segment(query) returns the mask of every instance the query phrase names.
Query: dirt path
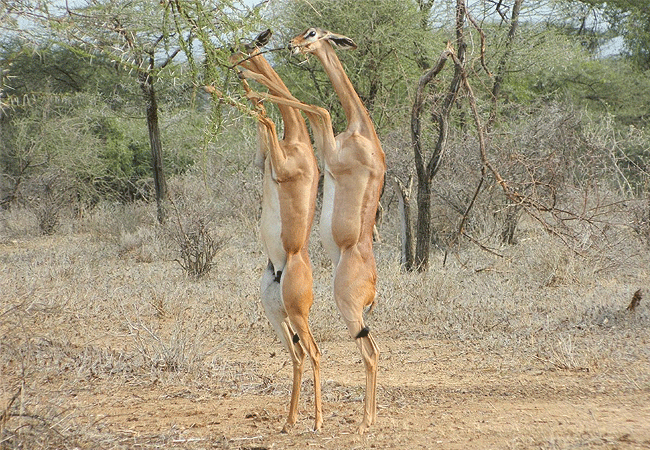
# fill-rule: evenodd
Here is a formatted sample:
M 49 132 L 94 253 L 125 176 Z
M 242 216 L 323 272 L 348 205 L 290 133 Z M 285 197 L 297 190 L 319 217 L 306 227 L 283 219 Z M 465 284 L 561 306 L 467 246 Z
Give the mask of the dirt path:
M 323 344 L 323 366 L 324 426 L 320 433 L 312 433 L 310 370 L 306 371 L 299 422 L 290 434 L 280 434 L 288 401 L 290 369 L 279 346 L 270 339 L 253 345 L 251 356 L 257 358 L 255 393 L 243 384 L 239 386 L 150 382 L 109 387 L 98 381 L 79 384 L 65 401 L 74 410 L 83 411 L 78 420 L 86 420 L 98 435 L 111 436 L 128 448 L 131 444 L 148 448 L 209 448 L 254 449 L 287 448 L 304 449 L 405 448 L 476 449 L 499 448 L 650 448 L 650 388 L 636 385 L 634 380 L 583 370 L 555 370 L 536 358 L 523 366 L 515 359 L 460 347 L 461 343 L 416 340 L 404 341 L 384 339 L 378 395 L 379 413 L 378 424 L 362 437 L 353 433 L 362 413 L 363 367 L 350 342 L 328 342 Z M 246 361 L 248 356 L 239 351 L 223 356 L 233 361 Z

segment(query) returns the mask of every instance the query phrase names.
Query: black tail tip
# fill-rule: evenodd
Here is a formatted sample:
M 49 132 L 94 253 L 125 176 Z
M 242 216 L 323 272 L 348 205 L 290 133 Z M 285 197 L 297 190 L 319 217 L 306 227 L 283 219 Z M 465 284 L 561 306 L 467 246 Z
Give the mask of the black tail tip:
M 357 339 L 369 336 L 370 331 L 369 327 L 366 326 L 357 334 L 356 339 Z
M 292 340 L 294 344 L 296 344 L 300 341 L 300 337 L 299 336 L 296 332 L 293 336 Z

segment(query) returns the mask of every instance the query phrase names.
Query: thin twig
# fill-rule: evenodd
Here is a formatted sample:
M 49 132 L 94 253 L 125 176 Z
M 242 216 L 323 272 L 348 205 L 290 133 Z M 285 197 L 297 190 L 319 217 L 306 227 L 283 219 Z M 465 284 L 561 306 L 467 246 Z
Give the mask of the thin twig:
M 492 77 L 492 74 L 488 68 L 485 61 L 485 57 L 486 43 L 485 33 L 468 11 L 465 11 L 466 16 L 468 19 L 479 33 L 480 37 L 481 48 L 480 57 L 481 64 L 484 70 L 489 77 Z
M 9 402 L 2 414 L 0 416 L 0 426 L 4 426 L 8 420 L 11 415 L 9 411 L 11 407 L 15 401 L 20 395 L 22 391 L 22 387 L 20 387 Z

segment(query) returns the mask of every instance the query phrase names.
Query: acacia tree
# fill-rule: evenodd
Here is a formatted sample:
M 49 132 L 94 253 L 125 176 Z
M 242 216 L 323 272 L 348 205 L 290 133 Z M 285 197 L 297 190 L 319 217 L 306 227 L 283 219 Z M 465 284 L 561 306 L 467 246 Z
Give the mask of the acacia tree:
M 129 76 L 135 79 L 142 95 L 146 117 L 151 153 L 151 163 L 159 221 L 164 221 L 166 192 L 165 171 L 163 165 L 163 147 L 160 133 L 157 85 L 160 78 L 177 79 L 175 59 L 182 54 L 192 67 L 207 67 L 206 73 L 214 66 L 227 68 L 228 46 L 213 43 L 234 40 L 237 35 L 247 32 L 258 19 L 249 12 L 254 9 L 237 0 L 196 2 L 183 0 L 152 2 L 148 0 L 86 0 L 80 5 L 65 2 L 53 4 L 41 1 L 8 2 L 3 0 L 0 6 L 0 13 L 14 19 L 9 25 L 16 30 L 24 20 L 36 25 L 20 33 L 30 36 L 37 43 L 49 42 L 57 46 L 65 47 L 78 55 L 91 61 L 110 61 L 122 76 Z M 237 19 L 248 16 L 249 23 Z M 201 83 L 198 76 L 192 81 Z M 220 46 L 219 52 L 213 50 Z M 200 59 L 201 63 L 193 64 Z
M 66 40 L 85 57 L 98 53 L 107 56 L 135 76 L 143 94 L 151 152 L 151 163 L 157 207 L 158 222 L 163 223 L 166 216 L 164 204 L 166 196 L 166 185 L 158 115 L 158 105 L 155 86 L 158 75 L 179 53 L 181 49 L 170 40 L 170 29 L 164 9 L 158 4 L 146 1 L 122 1 L 86 0 L 86 5 L 74 8 L 67 5 L 63 16 L 50 18 L 50 24 L 57 34 L 65 36 Z
M 155 85 L 158 75 L 173 59 L 180 52 L 180 48 L 172 46 L 164 9 L 158 4 L 144 0 L 129 1 L 85 0 L 84 4 L 72 6 L 67 2 L 60 4 L 38 1 L 14 2 L 3 2 L 5 12 L 12 17 L 29 21 L 25 30 L 19 30 L 21 36 L 29 35 L 38 46 L 47 42 L 54 47 L 64 47 L 81 57 L 89 60 L 110 61 L 124 74 L 134 75 L 140 87 L 144 99 L 151 153 L 151 163 L 159 220 L 162 224 L 165 218 L 164 202 L 166 194 L 165 174 L 163 168 L 162 147 L 158 122 L 158 108 Z M 13 26 L 17 29 L 21 21 L 15 20 Z M 37 37 L 29 30 L 40 30 Z
M 624 42 L 624 51 L 642 70 L 646 70 L 650 69 L 650 9 L 646 0 L 613 0 L 609 1 L 597 0 L 582 0 L 575 3 L 590 5 L 600 10 L 604 15 L 607 20 L 607 24 L 615 34 L 622 37 Z

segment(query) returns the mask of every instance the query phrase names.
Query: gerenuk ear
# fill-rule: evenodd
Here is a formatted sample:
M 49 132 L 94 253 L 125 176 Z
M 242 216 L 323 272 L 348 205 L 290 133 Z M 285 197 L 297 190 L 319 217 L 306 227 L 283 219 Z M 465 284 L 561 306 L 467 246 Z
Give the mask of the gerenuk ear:
M 269 41 L 272 35 L 272 31 L 270 29 L 266 29 L 266 30 L 262 32 L 256 37 L 252 43 L 254 46 L 258 47 L 262 47 L 266 45 Z
M 353 50 L 357 48 L 356 43 L 351 39 L 345 36 L 329 32 L 325 37 L 328 41 L 337 47 L 344 50 Z

